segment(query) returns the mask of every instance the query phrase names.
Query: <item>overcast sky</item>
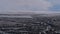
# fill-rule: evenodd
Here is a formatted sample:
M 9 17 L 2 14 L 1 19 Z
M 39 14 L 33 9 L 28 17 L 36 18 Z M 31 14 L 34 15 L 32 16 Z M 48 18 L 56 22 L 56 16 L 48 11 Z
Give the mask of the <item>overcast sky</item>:
M 54 12 L 52 13 L 56 12 L 60 12 L 60 0 L 0 0 L 0 13 L 8 13 L 9 11 L 9 13 L 13 12 L 13 13 L 26 12 L 30 12 L 43 13 L 47 13 Z

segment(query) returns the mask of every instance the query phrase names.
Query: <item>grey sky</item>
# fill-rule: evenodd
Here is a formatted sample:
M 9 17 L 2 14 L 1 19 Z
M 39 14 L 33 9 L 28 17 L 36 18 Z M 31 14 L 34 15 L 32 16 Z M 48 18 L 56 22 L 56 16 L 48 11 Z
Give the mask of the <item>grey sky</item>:
M 48 1 L 44 0 L 0 0 L 0 13 L 4 13 L 9 12 L 9 13 L 13 12 L 13 13 L 26 12 L 35 12 L 40 13 L 38 12 L 42 13 L 41 12 L 45 13 L 46 12 L 50 12 L 48 11 L 53 12 L 49 10 L 49 8 L 54 6 L 55 5 L 59 3 L 57 3 L 58 1 L 57 2 L 53 0 L 52 2 L 52 0 Z

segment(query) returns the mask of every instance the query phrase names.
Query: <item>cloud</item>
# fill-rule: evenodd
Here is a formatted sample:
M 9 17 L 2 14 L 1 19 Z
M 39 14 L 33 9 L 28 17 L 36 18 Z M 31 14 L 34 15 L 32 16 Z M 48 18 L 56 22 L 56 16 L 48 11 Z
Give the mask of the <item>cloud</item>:
M 0 9 L 3 10 L 30 10 L 37 11 L 44 10 L 48 10 L 48 8 L 52 6 L 51 3 L 48 2 L 44 0 L 0 0 L 0 6 L 1 8 Z
M 53 5 L 60 4 L 60 0 L 46 0 L 52 3 Z
M 49 8 L 53 6 L 52 3 L 44 0 L 0 0 L 0 13 L 21 13 L 23 12 L 27 13 L 25 12 L 32 13 L 49 13 L 49 11 L 50 13 Z
M 0 10 L 0 14 L 49 14 L 60 13 L 60 12 L 54 11 L 56 12 L 50 11 L 37 11 L 25 10 L 4 10 L 2 13 Z
M 56 11 L 60 11 L 60 0 L 48 0 L 49 2 L 53 4 L 53 6 L 49 8 L 50 10 L 55 12 Z
M 52 6 L 49 2 L 42 0 L 24 0 L 26 1 L 22 0 L 18 0 L 16 4 L 18 5 L 16 6 L 20 6 L 25 7 L 22 9 L 27 10 L 27 9 L 30 10 L 48 10 L 48 8 Z

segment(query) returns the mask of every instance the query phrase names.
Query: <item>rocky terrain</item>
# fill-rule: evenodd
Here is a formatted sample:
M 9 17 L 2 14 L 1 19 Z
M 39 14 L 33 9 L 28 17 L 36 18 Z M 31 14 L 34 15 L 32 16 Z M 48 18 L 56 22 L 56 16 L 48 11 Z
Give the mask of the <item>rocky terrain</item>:
M 35 14 L 35 15 L 32 15 L 30 14 L 30 15 L 21 15 L 21 14 L 20 15 L 18 14 L 17 15 L 14 14 L 14 15 L 8 15 L 8 14 L 6 14 L 4 15 L 4 14 L 0 14 L 0 32 L 1 34 L 42 34 L 42 31 L 44 34 L 48 34 L 48 33 L 46 33 L 46 32 L 50 32 L 50 34 L 51 34 L 51 33 L 54 34 L 54 32 L 57 34 L 57 33 L 60 34 L 60 15 L 54 15 L 54 16 L 51 16 L 51 15 L 50 16 L 46 14 Z M 53 33 L 52 32 L 53 31 Z M 45 32 L 45 33 L 44 32 Z

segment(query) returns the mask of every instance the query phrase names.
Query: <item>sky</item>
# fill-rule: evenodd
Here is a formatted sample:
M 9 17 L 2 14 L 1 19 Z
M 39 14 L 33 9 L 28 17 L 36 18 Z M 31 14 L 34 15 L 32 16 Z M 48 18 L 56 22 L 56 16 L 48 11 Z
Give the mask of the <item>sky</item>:
M 60 0 L 0 0 L 0 13 L 16 13 L 25 12 L 29 12 L 42 13 L 55 13 L 60 12 L 60 1 L 59 3 Z

